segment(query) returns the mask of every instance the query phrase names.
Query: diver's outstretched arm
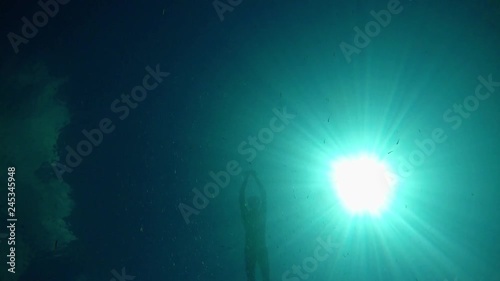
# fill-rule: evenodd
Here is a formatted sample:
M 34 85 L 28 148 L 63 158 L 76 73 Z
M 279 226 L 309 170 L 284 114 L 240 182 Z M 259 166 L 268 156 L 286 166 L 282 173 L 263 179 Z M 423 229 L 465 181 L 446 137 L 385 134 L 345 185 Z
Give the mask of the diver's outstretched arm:
M 267 204 L 267 199 L 266 192 L 263 185 L 262 184 L 258 178 L 255 172 L 256 171 L 252 171 L 252 175 L 253 175 L 257 183 L 258 189 L 260 193 L 262 202 L 262 207 L 265 212 Z

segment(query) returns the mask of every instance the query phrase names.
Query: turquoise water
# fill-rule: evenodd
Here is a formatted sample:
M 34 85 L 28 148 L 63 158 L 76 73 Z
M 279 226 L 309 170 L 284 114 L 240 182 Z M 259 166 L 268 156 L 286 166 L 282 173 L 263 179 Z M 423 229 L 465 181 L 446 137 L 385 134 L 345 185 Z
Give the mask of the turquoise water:
M 2 8 L 5 36 L 2 46 L 1 86 L 1 169 L 6 170 L 0 207 L 5 218 L 0 234 L 1 280 L 245 280 L 245 240 L 249 240 L 239 196 L 246 172 L 254 170 L 265 191 L 265 234 L 270 280 L 296 281 L 303 280 L 458 280 L 500 281 L 499 198 L 500 70 L 500 4 L 496 1 L 443 1 L 434 4 L 423 1 L 356 1 L 276 2 L 236 1 L 204 2 L 160 1 L 93 4 L 61 1 L 47 11 L 37 3 Z M 397 180 L 388 206 L 379 216 L 353 215 L 344 207 L 330 179 L 332 161 L 367 153 L 385 162 Z M 16 197 L 16 231 L 6 228 L 9 197 Z M 15 235 L 15 273 L 9 272 L 10 247 L 8 237 Z M 263 196 L 256 182 L 250 179 L 246 196 Z M 40 11 L 52 13 L 45 24 L 33 15 Z M 8 177 L 15 178 L 16 190 L 7 190 Z M 38 28 L 30 31 L 22 17 Z M 15 174 L 7 175 L 7 167 L 15 167 Z M 258 266 L 255 280 L 262 280 Z

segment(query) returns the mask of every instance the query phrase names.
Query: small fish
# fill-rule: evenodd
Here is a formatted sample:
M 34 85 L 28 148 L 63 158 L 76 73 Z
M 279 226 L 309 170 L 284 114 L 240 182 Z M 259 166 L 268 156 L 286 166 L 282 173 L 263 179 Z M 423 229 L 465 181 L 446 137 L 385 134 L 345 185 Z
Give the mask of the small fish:
M 390 154 L 394 151 L 390 151 L 386 154 Z
M 56 240 L 54 244 L 54 252 L 57 248 L 58 244 L 58 240 Z
M 398 139 L 396 145 L 398 145 L 400 140 L 401 139 Z

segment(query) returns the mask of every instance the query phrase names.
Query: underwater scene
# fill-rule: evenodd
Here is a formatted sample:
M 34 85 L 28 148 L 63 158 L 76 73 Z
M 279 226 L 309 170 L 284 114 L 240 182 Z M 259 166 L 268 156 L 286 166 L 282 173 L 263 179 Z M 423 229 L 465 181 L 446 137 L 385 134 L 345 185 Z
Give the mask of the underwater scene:
M 318 1 L 180 0 L 115 1 L 39 0 L 35 1 L 3 1 L 0 5 L 1 31 L 0 56 L 0 281 L 217 281 L 500 281 L 500 0 L 456 1 L 390 0 L 377 1 L 343 0 Z

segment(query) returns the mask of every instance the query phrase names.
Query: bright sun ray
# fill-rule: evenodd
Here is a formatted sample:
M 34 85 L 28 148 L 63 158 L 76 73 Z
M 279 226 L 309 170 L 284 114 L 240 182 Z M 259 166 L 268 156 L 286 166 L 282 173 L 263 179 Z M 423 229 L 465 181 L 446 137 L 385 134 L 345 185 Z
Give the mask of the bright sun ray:
M 340 200 L 348 211 L 354 214 L 368 213 L 372 215 L 378 215 L 387 207 L 390 202 L 395 185 L 395 177 L 385 163 L 380 161 L 374 157 L 363 155 L 358 157 L 341 159 L 332 163 L 331 177 L 335 189 Z

